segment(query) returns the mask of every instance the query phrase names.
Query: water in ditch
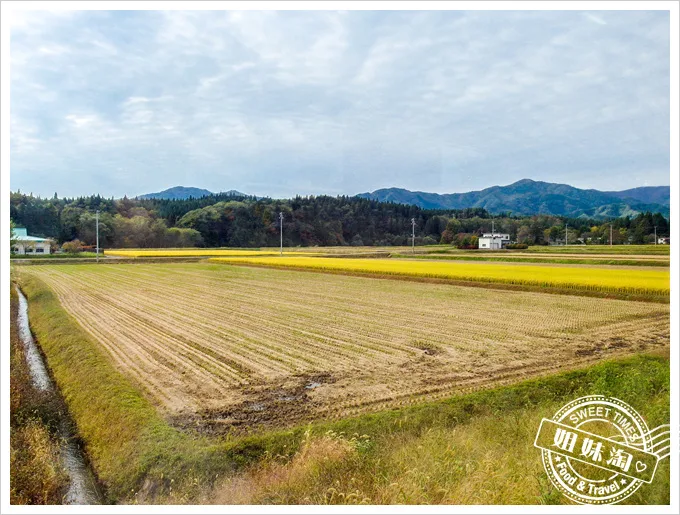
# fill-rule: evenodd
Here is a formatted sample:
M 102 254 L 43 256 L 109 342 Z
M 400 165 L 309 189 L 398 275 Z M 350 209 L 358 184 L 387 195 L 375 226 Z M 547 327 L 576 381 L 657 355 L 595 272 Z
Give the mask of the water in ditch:
M 68 420 L 62 419 L 60 423 L 61 443 L 60 453 L 63 465 L 69 477 L 69 486 L 64 498 L 64 504 L 77 505 L 102 504 L 102 496 L 95 477 L 90 468 L 73 429 L 73 424 Z M 57 394 L 55 387 L 49 375 L 41 354 L 30 330 L 27 300 L 19 288 L 16 288 L 19 301 L 18 316 L 17 320 L 20 338 L 23 344 L 31 378 L 35 387 L 40 390 Z

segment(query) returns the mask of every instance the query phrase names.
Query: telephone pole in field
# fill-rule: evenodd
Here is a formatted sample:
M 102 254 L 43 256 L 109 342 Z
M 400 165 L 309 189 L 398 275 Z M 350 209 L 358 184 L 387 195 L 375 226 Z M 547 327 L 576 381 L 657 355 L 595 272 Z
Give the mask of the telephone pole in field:
M 568 224 L 565 223 L 565 246 L 569 245 L 568 244 Z
M 654 226 L 654 239 L 655 245 L 658 244 L 657 233 L 657 226 Z
M 614 245 L 613 244 L 613 226 L 614 225 L 610 224 L 610 246 Z
M 282 212 L 279 213 L 280 227 L 280 256 L 282 256 L 283 248 L 283 222 L 284 216 Z
M 99 260 L 99 210 L 97 210 L 96 213 L 96 261 L 98 264 Z
M 412 227 L 412 253 L 415 254 L 415 229 L 416 223 L 415 218 L 413 218 L 411 219 Z

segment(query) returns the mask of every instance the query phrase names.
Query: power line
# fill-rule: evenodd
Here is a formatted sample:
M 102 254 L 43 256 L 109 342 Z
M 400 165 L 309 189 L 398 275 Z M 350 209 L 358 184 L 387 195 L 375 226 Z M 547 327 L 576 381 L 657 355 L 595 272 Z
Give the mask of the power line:
M 96 210 L 96 261 L 98 264 L 99 260 L 99 210 Z
M 412 253 L 415 254 L 415 229 L 416 223 L 415 218 L 413 218 L 411 219 L 412 229 Z
M 279 213 L 280 227 L 280 256 L 282 256 L 283 248 L 283 222 L 284 216 L 282 212 Z

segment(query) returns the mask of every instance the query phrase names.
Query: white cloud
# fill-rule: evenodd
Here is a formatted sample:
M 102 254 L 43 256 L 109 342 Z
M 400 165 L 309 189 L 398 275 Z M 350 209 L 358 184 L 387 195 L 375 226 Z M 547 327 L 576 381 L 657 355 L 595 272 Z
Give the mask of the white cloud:
M 83 115 L 69 114 L 64 118 L 73 124 L 77 128 L 82 128 L 90 125 L 97 121 L 97 115 Z
M 461 191 L 528 177 L 545 181 L 572 176 L 576 186 L 597 187 L 619 182 L 621 189 L 637 185 L 641 165 L 648 181 L 667 184 L 669 171 L 669 26 L 666 12 L 311 12 L 178 12 L 92 12 L 22 14 L 12 23 L 11 100 L 12 188 L 128 196 L 159 189 L 159 184 L 189 183 L 215 190 L 238 189 L 272 196 L 311 193 L 353 193 L 385 186 L 400 186 L 420 190 Z
M 586 12 L 584 15 L 587 19 L 597 24 L 602 25 L 607 25 L 607 22 L 602 19 L 602 18 L 591 13 Z

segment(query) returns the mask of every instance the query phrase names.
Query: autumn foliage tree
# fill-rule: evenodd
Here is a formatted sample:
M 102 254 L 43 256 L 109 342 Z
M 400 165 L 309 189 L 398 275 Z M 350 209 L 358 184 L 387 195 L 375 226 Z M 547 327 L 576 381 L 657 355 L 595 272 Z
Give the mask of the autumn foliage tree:
M 62 248 L 63 251 L 71 254 L 75 254 L 80 252 L 84 249 L 82 243 L 79 239 L 74 239 L 74 240 L 63 243 Z

